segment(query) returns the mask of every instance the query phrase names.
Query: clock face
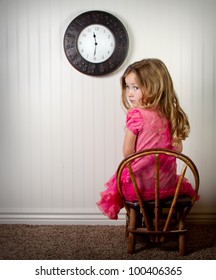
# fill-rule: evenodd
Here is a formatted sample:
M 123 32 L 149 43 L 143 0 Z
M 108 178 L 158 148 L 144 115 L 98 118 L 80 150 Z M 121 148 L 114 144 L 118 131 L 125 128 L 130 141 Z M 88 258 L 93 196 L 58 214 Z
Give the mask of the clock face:
M 79 15 L 70 23 L 65 32 L 64 39 L 64 48 L 65 54 L 70 64 L 77 70 L 83 74 L 95 76 L 106 75 L 116 70 L 124 61 L 128 53 L 129 41 L 127 32 L 124 26 L 118 18 L 107 12 L 94 10 L 95 11 L 89 11 Z
M 97 24 L 93 24 L 88 26 L 82 30 L 78 37 L 77 44 L 80 55 L 87 61 L 88 61 L 92 63 L 100 63 L 105 61 L 109 58 L 110 58 L 114 51 L 115 47 L 115 39 L 113 33 L 106 27 L 102 25 Z

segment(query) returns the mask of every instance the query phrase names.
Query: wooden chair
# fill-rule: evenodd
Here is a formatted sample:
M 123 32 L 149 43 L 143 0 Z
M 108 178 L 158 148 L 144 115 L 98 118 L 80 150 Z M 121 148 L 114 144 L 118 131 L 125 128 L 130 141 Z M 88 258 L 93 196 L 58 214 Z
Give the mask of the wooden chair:
M 128 238 L 128 253 L 135 253 L 136 234 L 140 234 L 149 235 L 151 242 L 164 242 L 166 238 L 172 234 L 178 234 L 179 252 L 180 255 L 186 255 L 186 218 L 195 202 L 199 187 L 199 174 L 195 165 L 191 159 L 184 154 L 165 149 L 149 149 L 134 154 L 124 159 L 120 164 L 117 170 L 117 178 L 118 190 L 123 200 L 127 215 L 126 230 Z M 149 201 L 142 201 L 133 168 L 132 162 L 139 158 L 148 156 L 149 155 L 153 155 L 155 163 L 155 176 L 154 180 L 155 184 L 155 200 Z M 162 154 L 170 157 L 175 157 L 176 159 L 177 166 L 181 165 L 182 168 L 176 188 L 176 191 L 174 197 L 167 199 L 159 200 L 160 186 L 160 155 Z M 137 198 L 137 200 L 132 202 L 125 200 L 122 190 L 121 177 L 124 168 L 128 168 L 131 180 L 133 184 Z M 189 181 L 192 185 L 194 187 L 195 193 L 194 197 L 182 196 L 180 194 L 181 185 L 187 171 L 189 171 L 191 177 Z

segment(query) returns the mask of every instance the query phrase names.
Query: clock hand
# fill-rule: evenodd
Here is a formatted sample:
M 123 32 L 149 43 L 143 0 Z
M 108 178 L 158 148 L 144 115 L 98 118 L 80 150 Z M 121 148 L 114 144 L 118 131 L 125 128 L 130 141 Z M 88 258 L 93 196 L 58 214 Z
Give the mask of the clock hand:
M 98 44 L 96 40 L 96 36 L 94 32 L 93 35 L 95 43 L 94 56 L 96 55 L 96 49 Z
M 95 41 L 95 45 L 97 45 L 96 37 L 95 33 L 93 33 L 94 41 Z

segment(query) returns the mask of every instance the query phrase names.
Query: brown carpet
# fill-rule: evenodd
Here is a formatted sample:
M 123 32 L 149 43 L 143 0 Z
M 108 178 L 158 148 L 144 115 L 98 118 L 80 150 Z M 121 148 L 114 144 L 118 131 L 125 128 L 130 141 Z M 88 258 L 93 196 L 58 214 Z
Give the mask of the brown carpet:
M 125 260 L 129 259 L 133 260 L 140 259 L 158 260 L 165 259 L 190 259 L 195 260 L 199 259 L 209 260 L 216 259 L 216 225 L 189 225 L 187 236 L 188 242 L 187 246 L 188 250 L 188 254 L 181 258 L 178 253 L 178 244 L 176 239 L 156 246 L 151 244 L 142 236 L 137 239 L 136 253 L 132 255 L 127 254 L 127 250 L 125 232 L 125 226 L 105 226 L 101 225 L 96 226 L 78 225 L 0 225 L 0 259 L 5 260 L 9 259 L 14 260 L 51 260 L 83 260 L 87 259 L 92 260 L 101 260 L 118 259 Z

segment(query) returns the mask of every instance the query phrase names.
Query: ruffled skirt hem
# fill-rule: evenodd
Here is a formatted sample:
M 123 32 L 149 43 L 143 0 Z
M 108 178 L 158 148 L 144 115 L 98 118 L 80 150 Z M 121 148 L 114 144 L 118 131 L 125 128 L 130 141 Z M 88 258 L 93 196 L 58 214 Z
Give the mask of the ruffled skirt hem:
M 113 176 L 113 178 L 107 183 L 107 189 L 104 191 L 100 193 L 101 199 L 96 203 L 101 212 L 105 215 L 110 219 L 118 220 L 118 214 L 123 207 L 124 205 L 121 197 L 118 191 L 116 183 Z M 186 178 L 182 183 L 180 194 L 181 195 L 186 195 L 192 198 L 195 194 L 195 191 L 191 185 L 187 180 Z M 175 186 L 168 189 L 165 189 L 161 190 L 159 195 L 161 199 L 165 199 L 174 196 L 176 190 L 176 186 Z M 125 198 L 126 200 L 131 201 L 137 201 L 137 198 L 135 193 L 133 187 L 129 187 L 131 188 L 124 188 L 123 193 L 124 191 Z M 154 200 L 155 198 L 155 194 L 154 190 L 147 190 L 142 192 L 141 196 L 144 201 Z M 200 196 L 198 194 L 195 200 L 199 200 Z M 178 175 L 177 178 L 178 180 Z

